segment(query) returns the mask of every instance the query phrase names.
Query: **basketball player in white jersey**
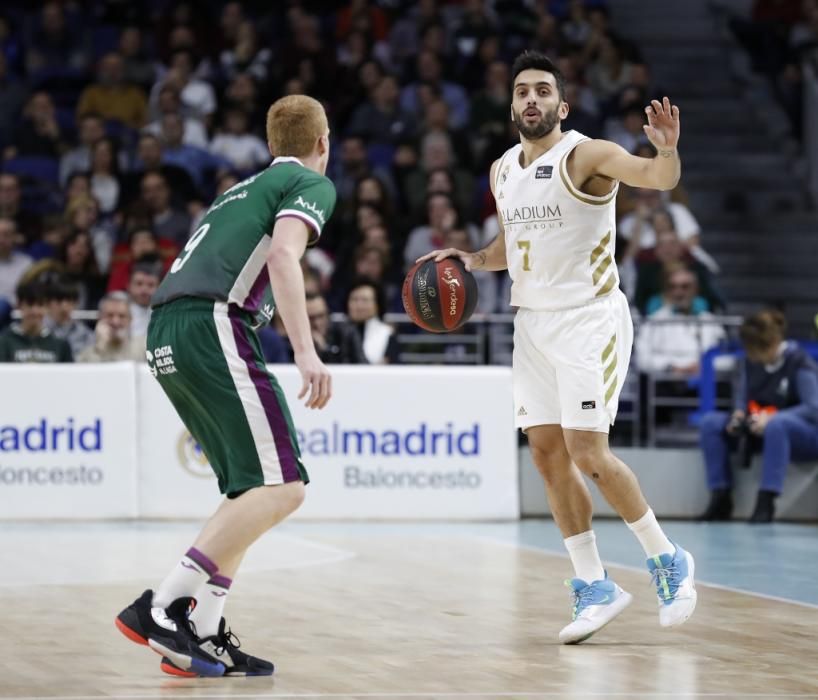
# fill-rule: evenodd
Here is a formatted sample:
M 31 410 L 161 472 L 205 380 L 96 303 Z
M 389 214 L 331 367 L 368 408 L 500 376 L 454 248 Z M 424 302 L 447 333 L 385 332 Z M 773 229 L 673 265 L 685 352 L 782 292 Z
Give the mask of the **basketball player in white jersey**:
M 615 199 L 619 181 L 635 187 L 669 190 L 679 181 L 680 161 L 676 148 L 679 136 L 679 111 L 665 98 L 648 106 L 645 133 L 658 152 L 655 158 L 634 157 L 612 142 L 590 139 L 574 131 L 561 132 L 561 123 L 570 109 L 564 100 L 564 79 L 554 64 L 541 53 L 525 52 L 514 61 L 511 117 L 520 132 L 520 142 L 492 164 L 490 178 L 500 223 L 500 235 L 484 249 L 472 254 L 454 249 L 433 251 L 420 259 L 458 256 L 470 270 L 508 270 L 512 280 L 511 305 L 516 307 L 513 360 L 513 380 L 516 426 L 527 433 L 533 460 L 545 481 L 549 503 L 574 567 L 572 621 L 558 635 L 565 644 L 583 642 L 628 607 L 633 598 L 609 578 L 602 566 L 591 527 L 592 502 L 583 474 L 594 481 L 643 546 L 658 595 L 660 624 L 668 628 L 684 623 L 696 607 L 693 557 L 667 538 L 645 500 L 634 473 L 608 449 L 608 431 L 616 415 L 619 394 L 627 373 L 634 333 L 627 302 L 620 290 L 614 255 L 615 231 Z

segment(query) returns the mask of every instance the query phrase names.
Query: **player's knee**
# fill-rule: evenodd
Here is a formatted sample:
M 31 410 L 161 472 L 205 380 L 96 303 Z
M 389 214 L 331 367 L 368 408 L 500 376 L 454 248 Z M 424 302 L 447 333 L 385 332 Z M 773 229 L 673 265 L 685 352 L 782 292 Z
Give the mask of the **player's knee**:
M 612 457 L 608 447 L 597 444 L 581 444 L 572 446 L 570 450 L 571 459 L 583 473 L 588 474 L 594 473 L 599 474 L 609 462 Z
M 566 469 L 570 468 L 570 459 L 563 445 L 553 446 L 550 445 L 546 446 L 531 444 L 530 449 L 534 465 L 546 481 L 552 478 L 556 478 Z
M 294 481 L 266 488 L 264 492 L 267 494 L 269 512 L 275 523 L 278 522 L 298 509 L 303 502 L 305 495 L 305 488 L 303 482 L 299 481 Z
M 300 481 L 296 481 L 286 484 L 287 492 L 286 503 L 286 507 L 289 513 L 295 512 L 301 505 L 305 499 L 306 491 L 304 483 Z

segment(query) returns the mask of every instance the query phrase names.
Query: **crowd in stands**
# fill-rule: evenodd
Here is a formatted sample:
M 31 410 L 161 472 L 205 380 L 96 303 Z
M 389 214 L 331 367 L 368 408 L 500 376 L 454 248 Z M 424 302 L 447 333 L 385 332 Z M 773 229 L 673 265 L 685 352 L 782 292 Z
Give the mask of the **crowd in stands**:
M 491 163 L 519 139 L 510 117 L 510 65 L 518 53 L 531 48 L 550 55 L 564 74 L 570 113 L 562 128 L 610 140 L 645 158 L 655 153 L 643 135 L 644 105 L 663 93 L 636 45 L 612 29 L 604 0 L 363 0 L 259 2 L 169 0 L 23 3 L 9 0 L 0 11 L 0 362 L 96 362 L 143 358 L 151 295 L 217 195 L 271 162 L 264 132 L 266 108 L 284 94 L 306 93 L 323 101 L 330 119 L 332 148 L 328 174 L 338 190 L 338 205 L 317 246 L 309 250 L 303 263 L 309 320 L 321 359 L 334 363 L 396 363 L 400 353 L 393 328 L 382 320 L 385 312 L 400 311 L 400 284 L 416 257 L 436 247 L 479 249 L 499 233 L 488 177 Z M 718 284 L 719 266 L 706 250 L 705 237 L 681 185 L 669 193 L 621 187 L 617 202 L 617 251 L 622 286 L 640 323 L 635 352 L 640 371 L 670 374 L 683 382 L 698 375 L 701 354 L 726 338 L 720 325 L 699 323 L 727 309 Z M 764 451 L 765 471 L 756 518 L 770 520 L 791 442 L 814 458 L 818 375 L 813 364 L 785 344 L 780 317 L 763 316 L 744 329 L 750 394 L 739 395 L 734 413 L 706 416 L 702 437 L 713 501 L 704 518 L 728 517 L 731 507 L 726 457 L 755 385 L 786 371 L 790 395 L 761 397 L 778 405 L 779 416 L 753 419 L 750 431 L 774 434 Z M 800 61 L 818 54 L 818 0 L 795 3 L 758 0 L 749 21 L 736 19 L 731 27 L 775 85 L 798 130 Z M 479 272 L 479 313 L 509 312 L 507 274 Z M 273 363 L 293 360 L 284 329 L 276 317 L 259 335 L 266 358 Z M 75 319 L 76 311 L 98 311 L 95 324 Z
M 566 97 L 572 108 L 563 128 L 607 138 L 640 155 L 653 155 L 641 129 L 645 103 L 661 94 L 637 46 L 612 30 L 606 5 L 598 0 L 556 0 L 552 2 L 460 0 L 309 2 L 154 2 L 49 2 L 37 8 L 11 2 L 0 16 L 0 324 L 8 324 L 18 284 L 41 281 L 55 304 L 69 287 L 77 310 L 94 310 L 115 291 L 130 293 L 133 336 L 142 337 L 149 311 L 142 288 L 147 269 L 153 282 L 162 277 L 215 196 L 271 161 L 263 133 L 266 107 L 282 94 L 307 93 L 324 101 L 330 118 L 333 149 L 328 174 L 336 184 L 340 203 L 318 246 L 307 254 L 304 267 L 329 311 L 350 313 L 357 285 L 367 282 L 376 302 L 371 316 L 351 323 L 361 348 L 334 352 L 334 361 L 396 361 L 394 340 L 374 354 L 366 333 L 386 311 L 400 311 L 399 287 L 405 272 L 417 256 L 442 245 L 476 250 L 497 234 L 497 224 L 488 179 L 489 165 L 519 138 L 509 117 L 511 60 L 525 48 L 550 54 L 567 78 Z M 618 203 L 623 286 L 639 314 L 718 312 L 725 304 L 713 279 L 719 269 L 703 247 L 701 233 L 681 188 L 668 194 L 622 188 Z M 503 273 L 481 273 L 479 313 L 508 312 L 508 279 Z M 669 279 L 678 268 L 694 271 L 699 290 L 689 310 L 673 306 Z M 287 360 L 287 345 L 267 339 L 270 360 Z
M 749 70 L 767 80 L 772 91 L 781 104 L 789 118 L 794 136 L 801 139 L 803 135 L 803 97 L 804 65 L 808 63 L 818 72 L 818 0 L 754 0 L 746 13 L 740 12 L 741 8 L 733 3 L 716 1 L 715 8 L 726 15 L 728 25 L 737 42 L 746 50 L 750 61 Z

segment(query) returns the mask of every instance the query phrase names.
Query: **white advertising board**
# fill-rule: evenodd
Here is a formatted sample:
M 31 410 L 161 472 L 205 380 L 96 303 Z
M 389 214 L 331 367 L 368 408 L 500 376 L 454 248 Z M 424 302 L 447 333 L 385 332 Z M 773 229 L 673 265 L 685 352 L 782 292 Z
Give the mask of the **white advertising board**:
M 204 455 L 183 425 L 174 408 L 147 366 L 137 368 L 137 404 L 139 431 L 138 443 L 139 475 L 139 511 L 142 518 L 201 518 L 210 515 L 217 507 L 221 499 L 214 475 Z
M 81 519 L 131 517 L 137 516 L 136 433 L 134 369 L 130 362 L 104 365 L 0 365 L 0 519 L 76 518 Z
M 334 398 L 323 411 L 309 411 L 296 398 L 301 382 L 295 366 L 271 366 L 289 401 L 305 462 L 311 478 L 304 504 L 294 517 L 309 519 L 507 519 L 519 516 L 517 442 L 513 421 L 510 369 L 501 367 L 332 367 Z M 142 367 L 138 375 L 140 482 L 140 514 L 145 517 L 206 517 L 219 501 L 216 484 L 204 457 L 186 431 L 149 372 Z

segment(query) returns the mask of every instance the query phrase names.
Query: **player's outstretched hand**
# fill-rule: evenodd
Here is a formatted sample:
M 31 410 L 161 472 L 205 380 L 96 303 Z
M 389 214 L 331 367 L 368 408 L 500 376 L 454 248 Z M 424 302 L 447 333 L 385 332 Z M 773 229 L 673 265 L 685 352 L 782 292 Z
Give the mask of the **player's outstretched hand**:
M 309 409 L 322 409 L 330 400 L 332 393 L 332 384 L 330 372 L 318 356 L 316 352 L 313 350 L 295 354 L 295 363 L 302 377 L 303 384 L 298 396 L 299 400 L 307 396 L 305 404 Z
M 457 257 L 463 262 L 467 271 L 471 271 L 471 264 L 474 254 L 453 248 L 446 248 L 448 249 L 434 250 L 422 256 L 416 260 L 416 264 L 433 258 L 435 262 L 440 262 L 449 257 Z
M 646 136 L 655 147 L 659 150 L 676 148 L 679 140 L 680 127 L 679 110 L 677 106 L 671 104 L 667 96 L 662 101 L 652 100 L 650 105 L 645 108 L 649 124 L 643 126 Z

